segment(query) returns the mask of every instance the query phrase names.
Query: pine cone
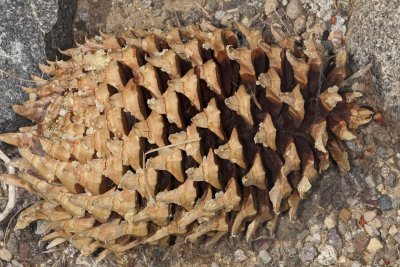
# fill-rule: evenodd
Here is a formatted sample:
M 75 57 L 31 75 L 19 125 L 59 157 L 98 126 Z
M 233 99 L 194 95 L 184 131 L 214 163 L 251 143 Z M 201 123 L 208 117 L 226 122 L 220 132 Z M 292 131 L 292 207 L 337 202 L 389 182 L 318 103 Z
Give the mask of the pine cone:
M 14 107 L 15 112 L 34 121 L 34 126 L 21 128 L 20 132 L 1 134 L 0 140 L 19 147 L 21 158 L 12 162 L 19 170 L 18 175 L 2 175 L 1 180 L 27 189 L 42 197 L 43 201 L 24 210 L 19 217 L 16 228 L 23 228 L 36 219 L 45 221 L 47 235 L 42 239 L 51 247 L 68 240 L 86 256 L 101 248 L 101 258 L 111 251 L 119 252 L 144 244 L 164 245 L 173 242 L 175 236 L 180 236 L 189 242 L 195 242 L 200 236 L 208 235 L 214 243 L 229 231 L 233 236 L 244 231 L 247 239 L 251 239 L 258 227 L 278 214 L 288 210 L 291 217 L 295 217 L 298 204 L 310 192 L 311 184 L 321 172 L 328 168 L 332 159 L 344 172 L 349 170 L 348 156 L 342 141 L 356 138 L 354 130 L 371 120 L 372 111 L 352 103 L 361 93 L 345 91 L 339 87 L 346 77 L 347 54 L 343 48 L 335 57 L 326 57 L 317 47 L 312 36 L 303 42 L 296 38 L 284 36 L 272 27 L 275 44 L 267 44 L 259 31 L 249 29 L 238 23 L 235 27 L 241 38 L 232 30 L 216 28 L 209 24 L 171 29 L 167 32 L 131 30 L 118 37 L 105 35 L 63 52 L 71 60 L 51 62 L 41 68 L 43 72 L 53 76 L 49 81 L 34 77 L 38 88 L 24 88 L 31 98 L 25 103 Z M 244 39 L 247 45 L 239 44 Z

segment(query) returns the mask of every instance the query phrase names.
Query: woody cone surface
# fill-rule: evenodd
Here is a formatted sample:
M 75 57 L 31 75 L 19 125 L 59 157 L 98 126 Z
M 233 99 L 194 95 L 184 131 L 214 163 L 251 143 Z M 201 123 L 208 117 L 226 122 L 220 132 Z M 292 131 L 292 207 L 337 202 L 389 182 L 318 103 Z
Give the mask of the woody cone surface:
M 71 58 L 67 61 L 50 62 L 40 69 L 53 77 L 47 81 L 34 76 L 37 88 L 23 88 L 30 96 L 26 103 L 14 107 L 15 112 L 32 120 L 36 125 L 22 128 L 20 132 L 1 134 L 0 140 L 18 147 L 21 157 L 12 163 L 19 169 L 18 175 L 0 175 L 2 181 L 22 187 L 42 197 L 42 202 L 28 208 L 20 214 L 16 228 L 24 228 L 36 219 L 45 221 L 47 235 L 42 238 L 52 247 L 68 240 L 86 256 L 100 249 L 99 259 L 111 252 L 120 252 L 142 244 L 163 245 L 174 242 L 176 235 L 187 242 L 193 242 L 206 235 L 214 243 L 226 233 L 236 235 L 242 232 L 250 240 L 260 226 L 280 213 L 289 210 L 290 217 L 295 217 L 298 204 L 310 192 L 312 181 L 333 162 L 343 171 L 348 171 L 350 167 L 343 141 L 356 138 L 355 129 L 369 121 L 373 112 L 352 102 L 360 93 L 347 97 L 339 86 L 347 76 L 346 70 L 347 54 L 341 49 L 335 57 L 327 58 L 317 47 L 312 37 L 302 42 L 284 36 L 272 27 L 274 43 L 265 43 L 260 32 L 237 24 L 235 29 L 221 29 L 204 22 L 201 27 L 170 28 L 167 32 L 131 30 L 117 37 L 104 34 L 99 38 L 63 52 Z

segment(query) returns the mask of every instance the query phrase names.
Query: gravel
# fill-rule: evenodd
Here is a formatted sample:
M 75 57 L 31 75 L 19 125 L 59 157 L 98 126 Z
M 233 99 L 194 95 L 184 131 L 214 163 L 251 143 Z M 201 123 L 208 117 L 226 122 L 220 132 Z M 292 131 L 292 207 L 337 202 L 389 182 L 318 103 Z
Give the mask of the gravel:
M 305 262 L 313 260 L 317 255 L 318 254 L 316 248 L 310 244 L 308 242 L 302 249 L 300 254 L 299 255 L 300 260 L 303 262 Z
M 392 199 L 387 195 L 383 195 L 378 199 L 379 207 L 382 211 L 387 211 L 392 209 Z

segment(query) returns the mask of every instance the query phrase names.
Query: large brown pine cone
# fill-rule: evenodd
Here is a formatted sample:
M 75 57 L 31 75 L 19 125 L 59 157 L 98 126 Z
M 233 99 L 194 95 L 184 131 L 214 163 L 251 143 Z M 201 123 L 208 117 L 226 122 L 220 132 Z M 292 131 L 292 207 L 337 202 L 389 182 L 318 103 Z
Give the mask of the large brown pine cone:
M 24 210 L 20 215 L 16 228 L 23 228 L 36 220 L 44 220 L 48 234 L 42 238 L 52 246 L 67 240 L 87 255 L 104 248 L 101 258 L 111 251 L 119 252 L 143 244 L 165 244 L 174 242 L 176 235 L 191 243 L 207 234 L 213 243 L 229 231 L 233 236 L 243 231 L 249 240 L 260 225 L 287 209 L 291 217 L 295 216 L 299 201 L 306 196 L 319 172 L 326 170 L 333 160 L 344 172 L 350 169 L 348 158 L 342 141 L 357 137 L 353 131 L 370 120 L 372 112 L 353 103 L 361 94 L 339 88 L 346 77 L 347 54 L 344 49 L 328 57 L 318 48 L 312 36 L 307 40 L 284 36 L 272 27 L 274 43 L 264 41 L 260 32 L 237 23 L 235 30 L 217 28 L 205 22 L 201 27 L 172 28 L 168 32 L 131 30 L 117 37 L 104 34 L 64 53 L 72 58 L 67 61 L 49 62 L 42 70 L 53 77 L 49 81 L 34 77 L 38 88 L 24 88 L 30 95 L 28 102 L 13 108 L 17 113 L 34 121 L 34 127 L 24 127 L 17 133 L 1 134 L 0 140 L 18 146 L 21 157 L 11 163 L 20 170 L 17 175 L 1 175 L 1 181 L 23 187 L 42 197 L 43 201 Z

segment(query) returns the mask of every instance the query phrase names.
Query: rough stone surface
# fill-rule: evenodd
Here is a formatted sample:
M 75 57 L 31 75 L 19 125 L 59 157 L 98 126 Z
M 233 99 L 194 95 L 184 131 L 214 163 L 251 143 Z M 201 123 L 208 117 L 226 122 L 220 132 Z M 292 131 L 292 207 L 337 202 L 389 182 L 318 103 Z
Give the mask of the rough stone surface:
M 384 1 L 378 0 L 358 0 L 353 2 L 353 12 L 349 22 L 348 42 L 350 51 L 353 55 L 354 62 L 356 67 L 362 67 L 369 63 L 373 63 L 372 71 L 376 78 L 376 82 L 373 86 L 372 93 L 380 98 L 383 106 L 398 123 L 400 116 L 400 63 L 398 60 L 400 57 L 400 49 L 398 49 L 400 38 L 396 29 L 400 29 L 400 1 L 396 0 L 388 0 Z
M 291 0 L 287 6 L 286 9 L 286 13 L 289 18 L 294 20 L 295 19 L 301 15 L 302 15 L 304 11 L 302 6 L 300 0 Z
M 315 247 L 310 244 L 306 244 L 301 251 L 301 252 L 299 255 L 300 260 L 303 262 L 305 262 L 313 260 L 317 255 L 318 254 L 316 249 L 315 248 Z
M 66 31 L 66 24 L 72 25 L 72 14 L 69 21 L 64 18 L 68 11 L 73 13 L 71 6 L 75 1 L 60 0 L 60 5 L 67 5 L 62 14 L 58 14 L 59 4 L 57 0 L 2 0 L 0 4 L 0 69 L 5 72 L 0 74 L 0 116 L 0 132 L 13 131 L 19 127 L 28 124 L 28 121 L 16 115 L 11 108 L 12 105 L 23 101 L 26 97 L 19 87 L 24 86 L 32 86 L 31 82 L 24 80 L 29 80 L 31 74 L 41 76 L 41 72 L 38 68 L 38 63 L 44 63 L 47 58 L 55 59 L 57 48 L 65 48 L 72 45 L 71 25 L 70 32 Z
M 276 9 L 278 5 L 278 1 L 276 0 L 267 0 L 265 3 L 264 10 L 266 15 L 268 15 L 274 12 Z
M 334 247 L 330 245 L 327 245 L 322 248 L 321 253 L 317 258 L 317 262 L 320 264 L 325 266 L 332 265 L 337 262 L 337 255 Z

